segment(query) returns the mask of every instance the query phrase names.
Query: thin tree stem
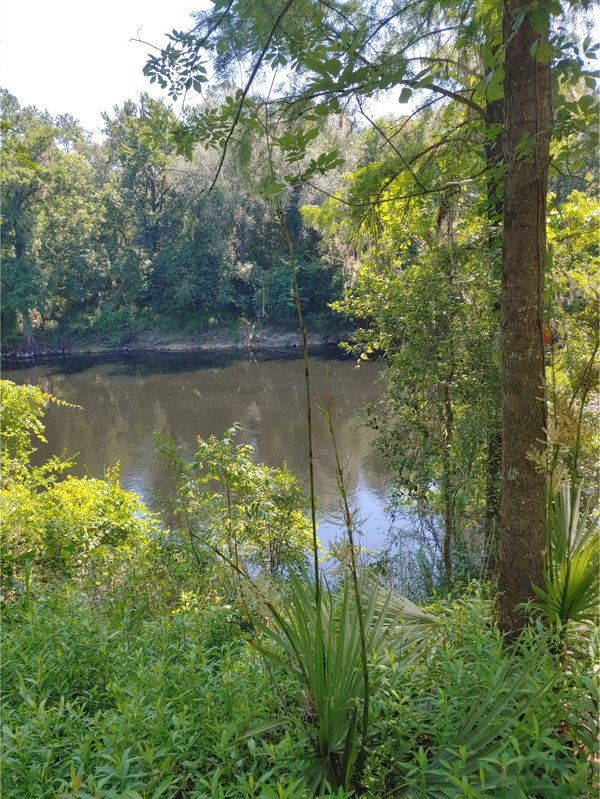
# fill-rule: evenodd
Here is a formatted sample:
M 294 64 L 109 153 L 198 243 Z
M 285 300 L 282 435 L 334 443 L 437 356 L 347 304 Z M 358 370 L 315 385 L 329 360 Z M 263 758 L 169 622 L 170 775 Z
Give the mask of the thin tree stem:
M 277 215 L 288 251 L 292 275 L 294 300 L 302 336 L 305 373 L 305 382 L 307 409 L 308 449 L 312 532 L 314 571 L 316 586 L 317 605 L 320 613 L 321 595 L 320 576 L 318 556 L 318 543 L 316 531 L 316 499 L 314 487 L 314 469 L 312 423 L 312 410 L 307 331 L 301 307 L 293 247 L 280 199 L 276 198 L 276 209 Z
M 349 504 L 343 469 L 339 456 L 331 411 L 331 399 L 327 404 L 323 406 L 323 412 L 327 421 L 332 442 L 335 457 L 337 486 L 343 503 L 343 511 L 350 548 L 351 566 L 351 573 L 358 619 L 361 648 L 360 654 L 363 682 L 363 692 L 362 744 L 356 763 L 356 777 L 360 778 L 367 756 L 366 742 L 368 731 L 368 719 L 370 699 L 370 682 L 367 656 L 366 635 L 363 611 L 362 607 L 353 532 L 354 520 Z

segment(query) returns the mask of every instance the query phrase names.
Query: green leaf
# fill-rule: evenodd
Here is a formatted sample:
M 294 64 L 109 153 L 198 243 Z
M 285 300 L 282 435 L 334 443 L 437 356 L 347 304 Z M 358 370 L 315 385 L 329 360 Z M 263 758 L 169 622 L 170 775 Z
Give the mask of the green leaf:
M 491 72 L 490 72 L 486 78 L 487 83 L 486 90 L 486 96 L 489 101 L 501 100 L 504 96 L 504 70 L 502 67 L 498 67 Z
M 408 87 L 404 87 L 400 93 L 398 102 L 401 104 L 407 103 L 412 95 L 412 89 Z
M 277 183 L 267 189 L 265 189 L 263 193 L 268 196 L 276 194 L 280 192 L 287 187 L 285 183 Z
M 362 67 L 355 71 L 351 73 L 348 77 L 348 81 L 354 83 L 362 83 L 374 77 L 373 70 L 369 67 Z
M 522 25 L 524 21 L 525 17 L 525 11 L 521 11 L 517 13 L 513 21 L 513 30 L 515 31 L 519 29 Z
M 593 96 L 589 95 L 584 95 L 578 102 L 579 107 L 584 113 L 586 112 L 596 105 L 596 100 Z
M 531 26 L 536 33 L 544 34 L 549 30 L 550 24 L 550 20 L 548 10 L 543 7 L 538 7 L 531 13 L 530 22 Z
M 336 58 L 332 58 L 325 62 L 323 69 L 329 74 L 333 76 L 337 76 L 342 69 L 342 64 L 340 60 Z
M 494 67 L 496 64 L 496 58 L 494 53 L 492 49 L 487 42 L 481 45 L 480 49 L 480 53 L 485 67 L 489 69 Z
M 302 59 L 303 65 L 312 71 L 317 73 L 325 78 L 328 77 L 329 74 L 325 64 L 321 59 L 314 55 L 310 54 L 304 54 Z
M 553 46 L 545 39 L 543 40 L 539 40 L 535 42 L 531 49 L 531 53 L 539 63 L 546 65 L 549 64 L 552 59 L 553 53 Z

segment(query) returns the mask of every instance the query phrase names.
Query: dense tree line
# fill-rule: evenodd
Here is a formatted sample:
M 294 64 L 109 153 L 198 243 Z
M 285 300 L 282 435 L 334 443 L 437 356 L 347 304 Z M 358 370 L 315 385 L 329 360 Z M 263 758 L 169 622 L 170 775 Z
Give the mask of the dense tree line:
M 217 153 L 199 148 L 192 165 L 179 155 L 171 135 L 177 121 L 166 105 L 145 95 L 105 114 L 105 140 L 93 143 L 71 116 L 53 117 L 34 108 L 21 108 L 16 98 L 3 89 L 2 200 L 2 340 L 16 343 L 32 352 L 40 341 L 55 347 L 62 342 L 99 339 L 114 346 L 143 331 L 197 332 L 222 324 L 235 324 L 240 318 L 286 324 L 295 321 L 291 275 L 276 216 L 250 177 L 262 169 L 258 158 L 244 142 L 230 155 L 212 192 L 207 191 L 217 170 Z M 343 272 L 321 261 L 318 234 L 303 223 L 299 209 L 308 196 L 299 190 L 291 195 L 284 210 L 299 261 L 299 284 L 305 311 L 317 315 L 319 325 L 336 318 L 326 305 L 341 296 Z

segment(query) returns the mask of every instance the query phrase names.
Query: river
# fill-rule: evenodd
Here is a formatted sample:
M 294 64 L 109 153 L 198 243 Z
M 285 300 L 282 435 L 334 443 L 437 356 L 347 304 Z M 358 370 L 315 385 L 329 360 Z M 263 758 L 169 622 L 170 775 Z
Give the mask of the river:
M 187 446 L 188 457 L 193 456 L 196 437 L 221 436 L 235 422 L 242 424 L 237 441 L 253 446 L 256 459 L 276 468 L 284 463 L 303 485 L 308 488 L 308 455 L 304 366 L 302 357 L 247 357 L 188 353 L 184 354 L 105 359 L 81 358 L 2 370 L 3 379 L 39 385 L 45 391 L 81 408 L 49 407 L 45 419 L 47 444 L 40 444 L 35 457 L 38 463 L 53 454 L 77 455 L 76 475 L 98 477 L 119 461 L 122 487 L 137 493 L 151 509 L 157 509 L 156 493 L 170 484 L 155 456 L 152 433 L 162 433 Z M 378 400 L 381 367 L 373 362 L 360 365 L 328 354 L 310 358 L 310 377 L 314 403 L 314 462 L 320 538 L 325 545 L 340 533 L 336 516 L 339 506 L 332 447 L 326 423 L 316 405 L 333 397 L 333 415 L 338 448 L 345 467 L 351 504 L 359 510 L 363 535 L 361 544 L 376 549 L 384 539 L 388 524 L 384 511 L 388 486 L 384 464 L 371 447 L 373 433 L 359 423 L 362 405 Z

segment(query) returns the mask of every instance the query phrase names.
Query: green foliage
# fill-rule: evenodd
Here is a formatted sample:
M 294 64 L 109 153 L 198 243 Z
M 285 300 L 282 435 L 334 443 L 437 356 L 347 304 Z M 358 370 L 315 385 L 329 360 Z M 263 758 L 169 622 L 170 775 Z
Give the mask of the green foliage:
M 148 620 L 138 614 L 133 601 L 121 608 L 62 586 L 40 592 L 34 603 L 3 606 L 0 632 L 3 652 L 2 707 L 3 743 L 2 790 L 15 799 L 44 799 L 63 794 L 111 797 L 129 796 L 206 799 L 283 796 L 305 799 L 310 788 L 305 726 L 313 711 L 286 672 L 272 663 L 273 676 L 287 705 L 284 720 L 271 677 L 256 649 L 244 644 L 236 619 L 227 619 L 228 609 L 201 612 L 193 605 Z M 473 588 L 462 600 L 439 599 L 429 610 L 438 620 L 427 635 L 427 643 L 408 663 L 392 649 L 371 659 L 377 688 L 372 713 L 371 755 L 365 767 L 363 797 L 377 799 L 387 795 L 509 797 L 520 796 L 579 797 L 594 794 L 595 769 L 592 760 L 597 749 L 597 675 L 592 675 L 596 640 L 592 629 L 568 639 L 569 654 L 560 643 L 561 662 L 550 652 L 556 642 L 540 628 L 529 629 L 513 649 L 506 649 L 491 619 L 492 604 Z M 350 793 L 324 788 L 317 796 L 349 799 Z M 333 615 L 341 619 L 343 599 L 339 595 L 333 602 Z M 217 613 L 221 615 L 222 641 L 215 637 Z M 474 732 L 473 719 L 479 713 L 481 723 Z M 273 648 L 273 641 L 265 637 L 263 646 Z
M 570 654 L 562 664 L 555 654 L 557 641 L 540 626 L 526 629 L 512 648 L 507 648 L 492 619 L 493 602 L 483 597 L 480 590 L 472 585 L 459 600 L 438 600 L 428 610 L 438 615 L 437 635 L 430 639 L 429 647 L 407 673 L 394 656 L 380 659 L 376 664 L 383 686 L 375 706 L 374 735 L 377 743 L 365 777 L 367 796 L 382 796 L 389 792 L 412 797 L 475 797 L 584 796 L 591 792 L 594 775 L 593 754 L 596 750 L 596 675 L 592 676 L 597 632 L 588 630 L 578 655 Z
M 97 182 L 94 167 L 76 148 L 82 147 L 83 133 L 69 118 L 59 117 L 55 120 L 33 108 L 20 109 L 16 99 L 2 91 L 2 105 L 8 112 L 8 126 L 3 139 L 1 152 L 3 181 L 2 208 L 3 227 L 2 250 L 2 295 L 3 337 L 12 337 L 18 332 L 19 323 L 28 352 L 36 350 L 33 326 L 39 331 L 52 330 L 59 318 L 71 316 L 75 307 L 85 312 L 97 302 L 98 295 L 106 288 L 107 253 L 100 240 L 103 211 L 103 193 Z
M 314 770 L 314 786 L 319 787 L 327 780 L 347 790 L 356 783 L 355 765 L 360 751 L 369 747 L 366 731 L 361 729 L 359 713 L 365 690 L 360 668 L 361 650 L 360 619 L 349 582 L 345 582 L 340 596 L 329 595 L 319 603 L 319 593 L 291 573 L 288 605 L 280 609 L 270 606 L 275 628 L 269 627 L 259 620 L 255 622 L 266 638 L 276 645 L 276 651 L 256 643 L 266 656 L 291 672 L 303 688 L 308 716 L 313 716 L 316 729 L 314 743 L 318 756 Z M 402 654 L 406 666 L 415 657 L 423 643 L 424 631 L 436 622 L 434 617 L 421 611 L 405 599 L 382 593 L 379 586 L 362 584 L 359 596 L 366 597 L 363 618 L 366 651 L 371 658 L 380 657 L 387 648 Z M 402 614 L 405 624 L 399 624 Z
M 213 436 L 206 440 L 198 438 L 198 450 L 192 463 L 185 465 L 172 441 L 162 436 L 154 436 L 157 448 L 175 480 L 177 489 L 174 511 L 182 517 L 194 550 L 215 551 L 222 553 L 238 568 L 250 573 L 264 573 L 275 579 L 283 577 L 287 569 L 297 567 L 304 563 L 311 544 L 310 524 L 303 514 L 305 503 L 302 492 L 295 479 L 285 466 L 278 469 L 255 463 L 252 454 L 252 447 L 235 443 L 235 436 L 240 427 L 236 425 L 228 430 L 221 440 Z
M 64 590 L 48 592 L 27 609 L 5 608 L 2 627 L 3 671 L 3 791 L 16 799 L 51 797 L 72 791 L 81 796 L 177 797 L 183 794 L 200 798 L 278 795 L 278 782 L 289 797 L 301 797 L 303 757 L 297 743 L 288 736 L 251 741 L 242 736 L 276 712 L 269 679 L 256 655 L 244 646 L 238 634 L 231 644 L 215 647 L 203 616 L 186 610 L 154 621 L 138 622 L 133 615 L 105 614 L 76 593 Z
M 57 459 L 32 469 L 30 434 L 42 438 L 42 394 L 9 391 L 3 482 L 8 531 L 4 566 L 11 590 L 24 583 L 24 598 L 3 609 L 8 669 L 3 782 L 14 796 L 260 796 L 296 799 L 316 793 L 346 797 L 351 786 L 370 796 L 578 796 L 591 794 L 597 745 L 597 672 L 586 646 L 596 643 L 596 628 L 527 628 L 508 650 L 478 593 L 458 602 L 440 602 L 431 615 L 363 583 L 324 595 L 315 547 L 315 585 L 307 587 L 293 570 L 302 565 L 311 537 L 298 488 L 288 471 L 258 466 L 230 429 L 223 439 L 200 440 L 194 463 L 184 463 L 172 441 L 159 439 L 158 448 L 171 467 L 186 536 L 160 536 L 135 500 L 120 489 L 116 473 L 104 481 L 57 479 L 69 464 Z M 500 131 L 488 124 L 490 107 L 502 100 L 504 42 L 498 6 L 428 3 L 405 7 L 330 6 L 281 0 L 267 13 L 255 3 L 233 0 L 198 14 L 193 32 L 172 32 L 169 45 L 149 62 L 145 72 L 175 95 L 206 83 L 205 56 L 227 77 L 241 52 L 252 70 L 247 85 L 177 122 L 159 102 L 128 103 L 107 120 L 110 141 L 92 170 L 60 149 L 71 142 L 68 119 L 60 132 L 46 114 L 15 114 L 2 164 L 7 162 L 5 318 L 31 341 L 31 324 L 93 321 L 118 344 L 144 309 L 181 319 L 217 308 L 222 316 L 264 311 L 284 320 L 291 306 L 280 246 L 271 248 L 269 204 L 240 209 L 234 181 L 214 201 L 198 202 L 196 185 L 174 180 L 173 151 L 190 159 L 199 138 L 223 152 L 206 185 L 216 186 L 241 125 L 240 166 L 247 176 L 254 168 L 250 134 L 267 132 L 279 150 L 255 184 L 274 197 L 292 260 L 303 229 L 293 227 L 299 184 L 327 178 L 342 162 L 336 146 L 313 152 L 324 117 L 383 89 L 401 88 L 400 101 L 427 96 L 454 100 L 437 113 L 435 130 L 419 123 L 376 127 L 390 153 L 355 172 L 343 221 L 361 230 L 351 261 L 364 264 L 340 309 L 365 323 L 358 335 L 362 358 L 383 350 L 389 357 L 387 396 L 374 419 L 405 497 L 444 519 L 443 561 L 450 580 L 452 542 L 478 534 L 492 475 L 490 450 L 498 429 L 497 364 L 495 358 L 498 241 L 496 212 L 503 179 L 488 151 Z M 554 237 L 556 255 L 567 265 L 574 250 L 584 263 L 567 266 L 548 301 L 569 342 L 553 356 L 552 478 L 586 474 L 594 444 L 586 428 L 598 343 L 592 332 L 588 268 L 596 245 L 579 235 L 589 208 L 585 197 L 560 210 L 573 234 Z M 546 589 L 537 593 L 559 620 L 592 618 L 599 544 L 576 506 L 571 509 L 557 499 L 550 518 Z M 544 2 L 513 20 L 540 34 L 529 52 L 543 65 L 560 52 L 556 165 L 580 167 L 597 101 L 591 93 L 566 101 L 568 79 L 593 79 L 568 52 L 566 31 L 545 39 L 560 5 Z M 239 590 L 239 578 L 259 573 L 282 579 L 288 571 L 289 593 L 254 602 L 256 647 L 273 664 L 267 669 L 240 636 L 241 611 L 223 602 L 222 590 Z M 290 106 L 269 100 L 268 116 L 249 95 L 259 69 L 287 67 L 295 74 Z M 297 299 L 310 306 L 332 299 L 308 241 L 304 285 L 299 258 Z M 76 576 L 96 595 L 41 593 L 32 601 L 31 580 Z M 215 551 L 234 571 L 234 587 L 213 568 Z M 333 241 L 346 236 L 338 215 L 325 211 Z M 529 159 L 537 145 L 525 135 L 516 155 Z
M 0 417 L 0 455 L 2 459 L 2 472 L 9 468 L 12 461 L 22 465 L 28 463 L 30 454 L 35 450 L 32 440 L 32 436 L 43 443 L 47 440 L 43 437 L 44 426 L 42 420 L 49 397 L 36 385 L 18 386 L 10 381 L 0 381 L 0 401 L 2 408 L 2 413 Z
M 293 297 L 293 290 L 291 270 L 290 264 L 281 260 L 262 275 L 262 285 L 259 289 L 261 300 L 264 296 L 265 312 L 269 320 L 279 323 L 289 322 L 295 318 L 296 312 Z
M 254 307 L 258 309 L 264 307 L 264 318 L 271 323 L 290 324 L 298 317 L 293 297 L 293 284 L 291 268 L 288 260 L 283 258 L 278 260 L 268 268 L 260 272 L 254 298 Z M 296 261 L 296 269 L 301 305 L 305 315 L 317 314 L 333 316 L 328 308 L 329 304 L 339 297 L 342 287 L 339 271 L 325 268 L 318 260 L 307 260 L 300 255 Z
M 38 467 L 31 466 L 29 459 L 33 449 L 31 434 L 44 441 L 42 417 L 47 401 L 59 401 L 33 386 L 17 386 L 9 381 L 1 381 L 2 426 L 1 431 L 2 457 L 2 483 L 0 488 L 3 512 L 2 569 L 3 589 L 10 593 L 20 589 L 23 580 L 30 581 L 32 562 L 34 578 L 46 580 L 58 576 L 82 576 L 94 583 L 112 579 L 123 565 L 116 553 L 124 555 L 135 549 L 140 557 L 157 525 L 136 497 L 120 488 L 117 467 L 104 480 L 69 477 L 58 479 L 73 463 L 55 457 Z
M 398 159 L 392 156 L 380 163 L 372 163 L 352 176 L 351 197 L 373 197 L 382 203 L 368 213 L 361 211 L 360 229 L 350 213 L 332 200 L 306 214 L 330 241 L 340 238 L 356 225 L 355 246 L 361 253 L 361 266 L 344 301 L 333 305 L 339 312 L 350 313 L 359 325 L 354 348 L 361 358 L 385 354 L 387 389 L 381 402 L 368 409 L 367 421 L 381 433 L 378 444 L 392 466 L 400 501 L 417 512 L 434 531 L 447 529 L 450 519 L 453 534 L 452 563 L 471 550 L 472 576 L 481 570 L 480 552 L 484 548 L 493 555 L 495 537 L 489 532 L 490 488 L 493 484 L 492 442 L 499 430 L 498 297 L 497 262 L 498 248 L 483 199 L 472 189 L 439 199 L 413 199 L 400 216 L 387 203 L 388 197 L 402 193 L 407 175 L 397 177 Z M 552 484 L 559 488 L 567 479 L 591 487 L 595 480 L 597 433 L 594 418 L 599 347 L 596 285 L 591 275 L 597 271 L 597 245 L 591 234 L 597 227 L 597 200 L 575 191 L 566 202 L 549 206 L 549 267 L 546 294 L 549 400 L 549 453 L 539 452 L 540 469 L 550 468 Z M 413 144 L 407 131 L 406 150 Z
M 452 577 L 452 550 L 468 548 L 466 542 L 481 534 L 486 506 L 486 483 L 489 479 L 488 443 L 499 427 L 498 365 L 494 356 L 496 316 L 493 308 L 500 288 L 494 276 L 494 253 L 489 250 L 489 225 L 481 216 L 481 199 L 474 191 L 456 191 L 438 200 L 431 198 L 414 200 L 401 216 L 385 200 L 402 190 L 403 176 L 395 176 L 396 164 L 384 163 L 363 168 L 355 177 L 352 186 L 353 197 L 377 195 L 383 204 L 372 209 L 355 241 L 362 249 L 361 264 L 352 287 L 334 308 L 354 318 L 359 325 L 352 348 L 363 359 L 383 354 L 386 358 L 386 390 L 379 404 L 368 409 L 368 421 L 380 434 L 377 444 L 390 463 L 399 500 L 424 518 L 437 517 L 434 526 L 443 530 L 447 578 Z M 326 235 L 340 237 L 350 221 L 341 210 L 332 219 L 330 203 L 324 205 L 321 214 L 310 214 Z
M 250 131 L 264 134 L 271 169 L 261 189 L 280 203 L 283 193 L 339 166 L 338 151 L 324 147 L 315 158 L 309 150 L 325 117 L 352 107 L 377 131 L 386 158 L 378 158 L 373 170 L 365 169 L 342 200 L 355 227 L 369 229 L 369 247 L 391 272 L 400 270 L 407 258 L 397 258 L 396 229 L 408 227 L 415 244 L 423 227 L 410 218 L 414 212 L 427 214 L 435 197 L 438 235 L 448 247 L 434 247 L 430 281 L 443 274 L 447 283 L 429 307 L 429 297 L 419 296 L 414 304 L 426 330 L 405 325 L 407 336 L 395 342 L 390 328 L 403 325 L 403 315 L 388 307 L 385 279 L 364 300 L 354 317 L 370 320 L 372 297 L 377 329 L 362 355 L 390 344 L 399 366 L 388 419 L 402 418 L 393 445 L 408 479 L 401 488 L 436 506 L 444 526 L 442 553 L 447 579 L 452 580 L 452 542 L 459 534 L 483 534 L 494 550 L 503 505 L 502 543 L 513 553 L 530 534 L 537 542 L 521 566 L 500 557 L 501 623 L 507 628 L 516 621 L 515 606 L 528 596 L 530 577 L 540 577 L 545 488 L 532 451 L 546 438 L 545 399 L 537 394 L 544 381 L 544 345 L 541 333 L 544 280 L 539 278 L 546 245 L 544 226 L 532 227 L 526 215 L 544 216 L 551 136 L 562 142 L 555 150 L 557 170 L 569 163 L 569 151 L 575 143 L 574 169 L 581 169 L 586 142 L 598 141 L 593 120 L 597 72 L 585 68 L 578 37 L 570 31 L 559 2 L 502 5 L 485 3 L 345 4 L 276 0 L 267 13 L 249 0 L 230 0 L 198 13 L 189 32 L 174 32 L 168 45 L 148 60 L 144 73 L 176 97 L 208 81 L 208 64 L 227 87 L 224 103 L 208 105 L 177 129 L 178 147 L 189 156 L 196 141 L 221 149 L 220 171 L 238 135 L 245 142 Z M 477 305 L 464 289 L 471 270 L 454 269 L 454 224 L 461 193 L 475 200 L 479 213 L 478 252 L 473 261 L 488 268 L 472 271 L 491 285 L 503 274 L 502 302 L 491 292 Z M 394 132 L 371 118 L 367 101 L 388 88 L 399 92 L 400 103 L 414 102 Z M 462 331 L 475 331 L 471 344 L 485 375 L 470 412 L 471 397 L 460 388 L 474 382 Z M 502 403 L 491 345 L 497 339 L 503 367 L 502 392 L 511 384 L 525 387 L 519 398 Z M 409 137 L 433 106 L 440 123 L 413 148 Z M 554 124 L 550 64 L 554 59 L 560 123 Z M 526 174 L 538 162 L 541 193 L 527 197 L 535 176 Z M 528 531 L 523 528 L 517 511 L 526 503 L 531 509 Z M 588 36 L 581 46 L 586 59 L 595 58 L 595 47 Z M 294 77 L 282 88 L 276 72 L 284 66 Z M 419 349 L 418 366 L 411 371 L 410 349 Z M 460 304 L 474 311 L 468 321 L 460 314 Z M 518 377 L 519 368 L 531 377 L 531 386 Z M 242 88 L 231 77 L 241 68 Z M 498 338 L 498 310 L 502 317 L 502 336 Z M 412 433 L 407 457 L 403 441 Z M 504 429 L 500 458 L 500 419 Z M 513 480 L 515 470 L 529 478 Z M 384 444 L 394 436 L 384 429 Z M 355 247 L 355 265 L 363 253 Z
M 213 191 L 207 190 L 219 168 L 215 154 L 197 151 L 195 165 L 184 165 L 176 156 L 172 133 L 177 127 L 173 116 L 163 103 L 142 95 L 137 103 L 129 101 L 104 116 L 106 140 L 101 144 L 92 143 L 69 117 L 53 118 L 32 108 L 20 108 L 16 98 L 3 91 L 1 101 L 6 114 L 1 152 L 3 180 L 2 211 L 2 341 L 26 346 L 28 353 L 40 346 L 62 349 L 66 343 L 99 342 L 118 348 L 158 324 L 198 332 L 198 321 L 208 316 L 223 324 L 242 318 L 267 318 L 274 322 L 293 323 L 293 306 L 287 302 L 287 268 L 281 263 L 282 245 L 271 205 L 256 193 L 256 175 L 264 173 L 264 156 L 256 151 L 254 135 L 234 148 Z M 315 252 L 317 235 L 306 230 L 297 211 L 302 198 L 298 192 L 284 203 L 295 243 L 302 258 L 301 290 L 309 312 L 327 314 L 326 303 L 339 296 L 341 286 L 333 269 L 322 269 Z
M 598 432 L 596 422 L 597 379 L 600 347 L 599 298 L 596 278 L 599 264 L 596 234 L 600 210 L 597 199 L 574 190 L 563 204 L 552 203 L 548 215 L 548 230 L 551 265 L 545 298 L 547 307 L 548 329 L 549 440 L 550 456 L 549 460 L 550 480 L 554 491 L 559 490 L 565 482 L 583 486 L 585 492 L 592 490 L 596 483 Z
M 572 488 L 567 485 L 550 500 L 548 512 L 548 538 L 544 572 L 545 590 L 535 585 L 534 589 L 541 602 L 535 603 L 552 624 L 557 618 L 563 625 L 569 622 L 587 622 L 596 620 L 599 612 L 598 600 L 600 568 L 600 546 L 598 514 L 592 511 L 592 501 L 588 502 L 587 508 L 581 509 L 581 488 L 577 490 L 572 502 Z

